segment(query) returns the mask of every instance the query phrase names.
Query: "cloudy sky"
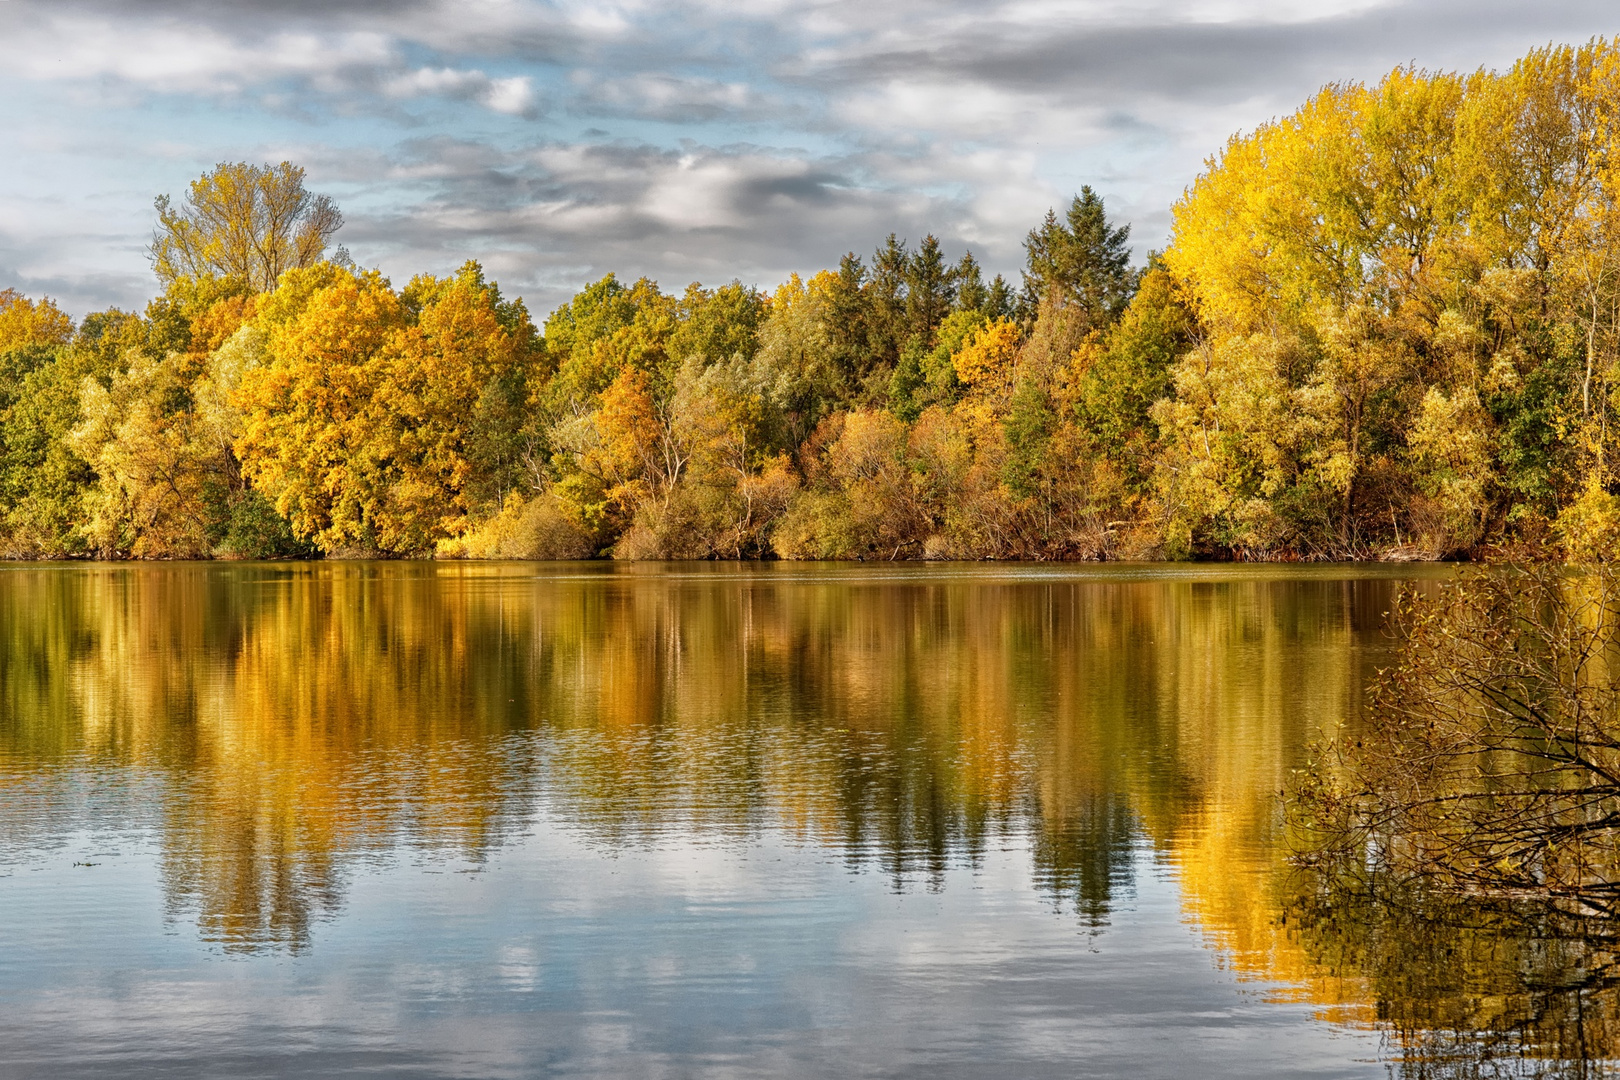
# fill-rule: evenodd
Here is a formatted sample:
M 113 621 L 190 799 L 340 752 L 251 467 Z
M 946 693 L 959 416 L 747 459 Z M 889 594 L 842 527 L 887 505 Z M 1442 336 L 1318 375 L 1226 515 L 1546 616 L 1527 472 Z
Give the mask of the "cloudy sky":
M 310 188 L 336 196 L 349 221 L 339 236 L 357 259 L 402 281 L 417 270 L 444 272 L 472 256 L 541 313 L 605 271 L 656 277 L 666 288 L 738 278 L 765 286 L 871 248 L 890 230 L 912 239 L 934 231 L 953 256 L 970 245 L 990 270 L 1017 271 L 1024 232 L 1085 183 L 1099 189 L 1116 219 L 1130 222 L 1139 253 L 1163 244 L 1174 199 L 1228 135 L 1289 111 L 1324 82 L 1375 79 L 1397 63 L 1452 69 L 1505 66 L 1530 47 L 1620 31 L 1613 0 L 858 0 L 714 2 L 483 0 L 119 0 L 0 0 L 0 285 L 56 295 L 75 314 L 111 304 L 138 306 L 154 289 L 146 259 L 156 193 L 175 193 L 220 160 L 293 161 L 308 168 Z

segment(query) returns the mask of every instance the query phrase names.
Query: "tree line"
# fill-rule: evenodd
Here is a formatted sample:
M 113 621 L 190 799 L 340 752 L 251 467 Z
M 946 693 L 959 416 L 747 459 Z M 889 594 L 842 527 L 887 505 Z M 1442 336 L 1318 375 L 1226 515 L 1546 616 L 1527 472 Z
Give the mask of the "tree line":
M 913 246 L 891 234 L 874 252 L 767 291 L 738 282 L 675 292 L 608 274 L 539 324 L 471 262 L 449 277 L 417 276 L 400 288 L 329 247 L 342 215 L 291 166 L 220 165 L 176 203 L 160 198 L 152 261 L 163 290 L 140 315 L 109 309 L 72 322 L 50 300 L 0 292 L 0 546 L 15 557 L 185 557 L 334 555 L 577 558 L 1444 558 L 1515 547 L 1586 560 L 1608 558 L 1620 545 L 1619 414 L 1620 48 L 1601 41 L 1535 50 L 1505 72 L 1435 73 L 1401 67 L 1375 85 L 1331 84 L 1294 113 L 1229 141 L 1176 203 L 1168 249 L 1133 267 L 1128 234 L 1089 188 L 1028 233 L 1022 281 L 986 280 L 971 252 L 951 260 L 932 235 Z

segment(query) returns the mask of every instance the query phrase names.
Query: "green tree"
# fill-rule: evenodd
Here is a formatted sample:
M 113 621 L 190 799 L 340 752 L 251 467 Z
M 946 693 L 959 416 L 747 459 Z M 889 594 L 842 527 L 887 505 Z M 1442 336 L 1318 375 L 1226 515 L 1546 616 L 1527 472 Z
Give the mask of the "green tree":
M 1077 305 L 1093 328 L 1104 328 L 1123 311 L 1136 287 L 1136 276 L 1130 268 L 1129 225 L 1111 226 L 1106 217 L 1103 199 L 1087 185 L 1073 200 L 1063 220 L 1050 210 L 1040 227 L 1031 231 L 1026 240 L 1028 267 L 1024 276 L 1025 306 L 1032 315 L 1044 300 L 1051 299 L 1065 305 Z
M 1112 328 L 1081 377 L 1075 404 L 1076 421 L 1098 447 L 1129 475 L 1133 488 L 1144 489 L 1150 475 L 1159 432 L 1151 417 L 1152 406 L 1171 392 L 1170 373 L 1174 364 L 1194 343 L 1195 320 L 1178 298 L 1175 283 L 1163 266 L 1150 265 L 1122 318 Z
M 822 322 L 831 362 L 837 373 L 840 388 L 837 392 L 840 401 L 849 401 L 855 388 L 860 385 L 873 364 L 873 342 L 875 313 L 871 293 L 867 290 L 868 272 L 861 259 L 852 252 L 842 256 L 837 272 L 818 291 L 824 310 Z
M 907 317 L 907 285 L 912 267 L 912 257 L 904 241 L 891 232 L 874 254 L 870 274 L 864 290 L 868 298 L 868 352 L 861 367 L 862 378 L 877 374 L 885 379 L 896 363 L 911 329 Z
M 937 238 L 930 234 L 925 236 L 918 248 L 909 258 L 906 275 L 905 302 L 908 341 L 914 339 L 924 348 L 932 348 L 938 325 L 954 306 L 957 294 L 957 283 L 954 275 L 946 264 Z
M 956 311 L 985 311 L 990 301 L 990 290 L 983 280 L 982 270 L 971 250 L 965 252 L 951 272 L 956 289 L 955 304 Z
M 61 557 L 88 553 L 92 545 L 85 529 L 88 519 L 86 496 L 98 478 L 90 465 L 72 446 L 68 436 L 82 420 L 81 393 L 87 378 L 106 386 L 126 364 L 128 354 L 144 344 L 147 330 L 139 317 L 115 310 L 86 315 L 70 345 L 45 348 L 35 347 L 3 354 L 10 368 L 4 381 L 6 399 L 0 417 L 0 520 L 6 550 L 15 557 Z

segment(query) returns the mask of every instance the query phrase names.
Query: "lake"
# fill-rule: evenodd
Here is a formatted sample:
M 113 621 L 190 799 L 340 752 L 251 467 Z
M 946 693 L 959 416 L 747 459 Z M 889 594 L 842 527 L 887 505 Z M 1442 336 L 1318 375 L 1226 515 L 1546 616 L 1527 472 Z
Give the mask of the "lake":
M 1430 933 L 1301 895 L 1278 795 L 1321 731 L 1356 722 L 1368 680 L 1395 655 L 1384 621 L 1399 582 L 1451 573 L 1414 567 L 398 563 L 0 566 L 0 1076 L 770 1077 L 1314 1077 L 1600 1075 L 1607 1065 L 1613 990 L 1531 944 L 1472 929 Z

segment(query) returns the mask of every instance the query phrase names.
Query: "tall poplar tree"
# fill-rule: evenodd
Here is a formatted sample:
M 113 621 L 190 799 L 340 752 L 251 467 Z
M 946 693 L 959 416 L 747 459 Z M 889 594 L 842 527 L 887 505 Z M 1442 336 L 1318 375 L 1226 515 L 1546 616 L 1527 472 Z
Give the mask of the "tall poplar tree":
M 166 285 L 181 277 L 237 277 L 259 292 L 272 291 L 283 271 L 311 266 L 323 259 L 328 245 L 344 219 L 331 197 L 312 193 L 304 188 L 305 169 L 285 161 L 276 166 L 225 162 L 192 183 L 184 199 L 177 207 L 166 194 L 154 200 L 159 219 L 150 250 L 154 271 Z

